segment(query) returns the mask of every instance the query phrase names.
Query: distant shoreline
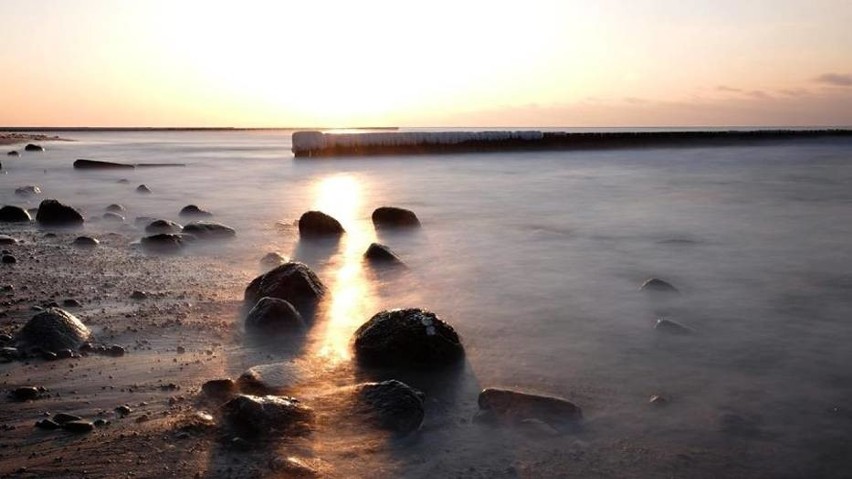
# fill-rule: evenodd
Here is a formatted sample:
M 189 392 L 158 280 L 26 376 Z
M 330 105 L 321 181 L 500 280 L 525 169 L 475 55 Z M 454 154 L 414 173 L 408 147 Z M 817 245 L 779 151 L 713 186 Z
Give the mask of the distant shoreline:
M 51 136 L 36 134 L 28 134 L 15 132 L 11 132 L 8 130 L 0 130 L 0 145 L 6 146 L 7 145 L 14 145 L 22 143 L 52 141 L 74 141 L 69 139 L 61 138 L 57 136 Z
M 0 127 L 0 132 L 22 133 L 27 132 L 43 133 L 48 132 L 167 132 L 172 131 L 183 132 L 208 131 L 213 132 L 236 131 L 293 131 L 309 129 L 314 130 L 316 129 L 325 131 L 340 130 L 390 131 L 396 131 L 400 127 L 357 127 L 335 128 L 307 128 L 273 127 L 243 128 L 237 127 Z

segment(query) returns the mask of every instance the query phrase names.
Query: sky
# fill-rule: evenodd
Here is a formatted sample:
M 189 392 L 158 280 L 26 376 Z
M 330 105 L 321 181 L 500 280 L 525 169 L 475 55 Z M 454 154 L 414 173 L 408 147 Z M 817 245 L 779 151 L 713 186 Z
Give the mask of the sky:
M 0 126 L 291 127 L 353 127 L 357 126 L 462 127 L 777 126 L 852 126 L 852 0 L 526 0 L 522 1 L 438 0 L 239 0 L 0 0 Z

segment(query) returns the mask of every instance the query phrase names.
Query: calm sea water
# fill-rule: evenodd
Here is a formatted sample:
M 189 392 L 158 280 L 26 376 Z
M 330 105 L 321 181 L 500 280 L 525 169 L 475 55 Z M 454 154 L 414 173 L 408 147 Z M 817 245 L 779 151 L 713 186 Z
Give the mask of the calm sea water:
M 602 476 L 707 475 L 790 477 L 842 476 L 852 444 L 852 196 L 852 143 L 848 140 L 799 141 L 760 146 L 293 160 L 288 132 L 264 132 L 177 132 L 67 133 L 77 141 L 49 143 L 46 153 L 2 160 L 8 174 L 0 176 L 0 202 L 38 206 L 14 196 L 14 187 L 31 184 L 95 217 L 110 203 L 124 203 L 129 216 L 176 217 L 181 207 L 195 202 L 238 231 L 238 240 L 221 247 L 222 263 L 253 276 L 262 253 L 275 250 L 309 263 L 332 288 L 332 299 L 310 338 L 311 359 L 330 366 L 349 363 L 349 334 L 380 308 L 416 305 L 434 310 L 455 326 L 467 346 L 467 366 L 455 396 L 437 393 L 418 441 L 393 450 L 401 474 L 419 477 L 450 475 L 526 477 L 568 474 L 567 465 Z M 477 388 L 497 385 L 518 387 L 573 399 L 584 408 L 587 423 L 582 433 L 541 441 L 518 436 L 507 439 L 471 423 Z M 299 245 L 293 222 L 306 210 L 318 208 L 338 218 L 349 233 L 339 245 L 322 250 Z M 376 236 L 369 218 L 374 207 L 391 204 L 415 210 L 424 225 L 419 233 Z M 400 278 L 375 277 L 362 266 L 359 255 L 376 239 L 391 246 L 411 268 Z M 71 164 L 77 158 L 142 163 L 181 162 L 187 167 L 94 172 L 73 171 Z M 652 276 L 672 282 L 683 294 L 662 304 L 637 291 L 642 282 Z M 685 337 L 663 336 L 652 327 L 661 314 L 690 326 L 697 334 Z M 663 394 L 672 400 L 666 410 L 655 410 L 646 404 L 651 394 Z M 133 189 L 145 183 L 154 193 L 142 196 Z

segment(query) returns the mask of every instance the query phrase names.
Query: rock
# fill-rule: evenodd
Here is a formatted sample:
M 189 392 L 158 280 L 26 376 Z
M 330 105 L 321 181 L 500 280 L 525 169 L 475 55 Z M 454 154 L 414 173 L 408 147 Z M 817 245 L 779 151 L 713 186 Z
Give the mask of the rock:
M 211 399 L 224 400 L 229 399 L 234 395 L 238 393 L 238 388 L 236 383 L 230 378 L 218 379 L 210 380 L 204 383 L 201 388 L 201 393 Z
M 128 184 L 131 182 L 128 179 L 124 178 L 117 180 L 117 183 L 122 184 Z
M 4 333 L 5 334 L 0 334 L 0 342 L 9 342 L 13 339 L 12 336 Z M 6 285 L 8 286 L 4 286 L 3 289 L 5 292 L 5 288 L 12 285 Z
M 96 427 L 104 427 L 109 425 L 111 421 L 101 418 L 94 420 L 93 425 Z
M 363 364 L 382 367 L 409 366 L 425 368 L 439 367 L 458 361 L 464 354 L 464 349 L 457 334 L 453 328 L 431 312 L 417 308 L 380 311 L 355 332 L 354 348 L 357 359 Z
M 148 295 L 147 293 L 143 291 L 136 290 L 131 293 L 130 298 L 136 300 L 142 300 L 147 299 Z
M 340 223 L 332 217 L 319 211 L 308 211 L 301 216 L 298 222 L 300 236 L 307 237 L 313 237 L 336 236 L 342 235 L 345 231 Z
M 228 239 L 236 236 L 236 232 L 234 229 L 222 224 L 214 222 L 197 221 L 189 224 L 183 227 L 183 233 L 192 235 L 201 240 L 209 240 Z
M 184 243 L 180 235 L 162 233 L 164 234 L 157 234 L 145 237 L 142 238 L 140 243 L 144 250 L 154 253 L 167 254 L 176 254 L 182 251 Z
M 421 226 L 419 220 L 413 211 L 402 208 L 382 206 L 376 209 L 372 214 L 372 222 L 377 229 L 410 228 L 416 228 Z
M 118 345 L 110 345 L 104 352 L 105 355 L 113 357 L 121 357 L 125 355 L 125 349 Z
M 250 368 L 241 374 L 236 383 L 242 392 L 257 395 L 276 395 L 283 394 L 292 389 L 300 381 L 300 373 L 298 368 L 291 362 L 281 362 L 277 363 L 258 365 Z
M 110 204 L 104 209 L 108 212 L 119 213 L 119 214 L 125 212 L 126 210 L 124 206 L 119 204 Z
M 13 245 L 18 243 L 18 240 L 10 236 L 2 234 L 0 234 L 0 245 Z
M 79 226 L 83 224 L 84 220 L 82 215 L 75 209 L 69 206 L 65 205 L 54 199 L 46 199 L 41 202 L 36 218 L 37 222 L 46 226 Z
M 272 471 L 284 475 L 281 477 L 294 478 L 316 478 L 321 477 L 321 473 L 298 458 L 291 456 L 286 457 L 276 457 L 270 460 L 269 466 Z
M 69 349 L 61 349 L 63 350 L 56 351 L 55 354 L 55 358 L 58 359 L 69 359 L 74 357 L 74 353 Z M 47 354 L 51 352 L 47 351 L 44 353 Z
M 576 421 L 582 418 L 581 408 L 567 400 L 555 397 L 538 395 L 504 389 L 488 388 L 479 393 L 478 404 L 481 410 L 494 414 L 498 419 L 519 422 L 525 419 L 537 419 L 543 421 L 552 426 L 560 422 Z
M 364 258 L 373 265 L 382 266 L 404 266 L 404 264 L 400 258 L 387 246 L 377 243 L 371 243 L 367 250 L 364 254 Z
M 687 335 L 695 332 L 692 328 L 671 320 L 662 318 L 658 319 L 654 327 L 655 331 L 676 335 Z
M 65 413 L 58 413 L 51 418 L 53 421 L 61 425 L 72 421 L 79 421 L 83 419 L 81 417 Z
M 36 152 L 42 152 L 45 150 L 42 146 L 34 144 L 28 144 L 24 147 L 25 151 Z
M 310 317 L 318 304 L 326 293 L 327 289 L 314 272 L 305 264 L 298 262 L 289 262 L 275 268 L 270 271 L 255 278 L 248 286 L 244 295 L 244 302 L 253 306 L 263 297 L 277 298 L 287 301 L 295 307 L 303 317 Z
M 35 423 L 35 427 L 40 429 L 51 430 L 55 430 L 61 428 L 61 425 L 55 422 L 50 419 L 44 419 L 39 420 Z
M 121 406 L 117 406 L 114 410 L 117 414 L 123 417 L 126 416 L 130 415 L 133 411 L 129 406 L 125 405 L 119 405 Z
M 18 359 L 21 357 L 21 353 L 17 348 L 8 346 L 0 348 L 0 357 L 10 360 Z
M 162 219 L 158 219 L 149 223 L 145 228 L 145 232 L 153 234 L 160 233 L 178 233 L 182 231 L 183 226 L 177 223 L 168 220 Z
M 74 299 L 67 299 L 63 301 L 63 306 L 66 307 L 71 307 L 78 308 L 82 306 L 80 302 L 78 300 Z
M 94 424 L 91 422 L 83 420 L 79 420 L 75 421 L 72 421 L 62 424 L 62 428 L 70 432 L 77 433 L 84 433 L 91 432 L 94 428 Z
M 114 212 L 107 212 L 102 215 L 102 217 L 104 220 L 117 223 L 121 223 L 125 221 L 125 220 L 124 216 Z
M 265 268 L 273 268 L 285 263 L 288 262 L 288 258 L 287 258 L 278 252 L 270 252 L 260 259 L 260 265 Z
M 37 195 L 42 193 L 39 187 L 32 185 L 28 185 L 21 187 L 15 189 L 15 194 L 19 196 L 26 197 Z
M 14 256 L 7 254 L 5 254 L 0 257 L 0 262 L 2 262 L 2 264 L 14 264 L 18 261 L 17 260 Z
M 91 335 L 89 329 L 75 316 L 59 308 L 49 308 L 32 317 L 18 333 L 16 337 L 19 347 L 37 347 L 47 351 L 56 351 L 64 349 L 77 350 Z
M 667 282 L 663 280 L 656 278 L 650 278 L 643 283 L 640 288 L 641 291 L 664 292 L 672 292 L 677 293 L 678 291 L 674 286 Z
M 134 165 L 110 162 L 82 159 L 77 159 L 73 164 L 74 169 L 135 169 Z
M 31 386 L 26 386 L 24 387 L 19 387 L 11 391 L 10 395 L 13 400 L 21 401 L 34 400 L 39 398 L 40 392 L 38 388 Z
M 28 222 L 32 220 L 30 215 L 26 209 L 17 206 L 7 205 L 0 208 L 0 222 Z
M 136 192 L 142 194 L 149 194 L 152 192 L 149 187 L 143 184 L 141 184 L 136 188 Z
M 74 240 L 72 244 L 76 247 L 85 249 L 89 249 L 94 248 L 98 246 L 100 242 L 96 239 L 88 236 L 79 236 Z
M 669 400 L 662 396 L 658 395 L 652 395 L 649 399 L 649 404 L 658 407 L 664 406 L 668 404 Z
M 7 156 L 18 156 L 20 155 L 18 151 L 14 150 L 7 152 Z
M 409 433 L 419 428 L 424 418 L 424 394 L 397 380 L 390 380 L 377 383 L 365 383 L 356 387 L 356 400 L 359 412 L 366 415 L 379 427 L 402 434 Z
M 276 298 L 266 297 L 262 297 L 255 305 L 248 314 L 245 321 L 246 330 L 261 333 L 277 333 L 289 331 L 302 331 L 305 327 L 305 323 L 301 315 L 288 301 Z
M 278 396 L 264 396 L 238 395 L 223 405 L 222 411 L 227 422 L 236 430 L 249 436 L 289 433 L 298 434 L 307 432 L 309 423 L 313 420 L 313 411 L 293 398 Z
M 204 210 L 193 204 L 190 204 L 181 209 L 179 213 L 179 217 L 193 217 L 197 218 L 206 217 L 212 217 L 213 214 L 205 210 Z

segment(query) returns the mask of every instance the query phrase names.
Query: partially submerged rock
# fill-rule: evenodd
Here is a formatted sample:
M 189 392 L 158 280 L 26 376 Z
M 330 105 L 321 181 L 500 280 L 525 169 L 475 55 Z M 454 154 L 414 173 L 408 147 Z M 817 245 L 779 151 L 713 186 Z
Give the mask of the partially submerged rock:
M 106 221 L 117 223 L 123 223 L 125 220 L 124 216 L 121 215 L 115 212 L 105 212 L 102 216 L 102 218 Z
M 77 159 L 73 164 L 74 169 L 133 169 L 134 165 L 129 164 L 83 159 Z
M 501 420 L 517 423 L 527 419 L 538 419 L 552 426 L 565 422 L 576 421 L 582 418 L 582 412 L 580 407 L 565 399 L 555 397 L 539 395 L 505 389 L 491 388 L 485 388 L 478 397 L 478 404 L 481 410 L 488 413 Z
M 70 206 L 61 203 L 54 199 L 46 199 L 40 203 L 36 219 L 38 223 L 47 226 L 79 226 L 83 224 L 84 218 L 77 210 Z
M 205 240 L 228 239 L 236 236 L 236 231 L 232 228 L 222 224 L 214 222 L 199 221 L 188 224 L 182 228 L 183 233 L 192 235 L 201 240 Z
M 278 252 L 270 252 L 263 256 L 260 260 L 260 265 L 265 268 L 274 268 L 288 262 L 288 258 L 284 256 Z
M 372 214 L 372 222 L 377 229 L 412 228 L 416 228 L 421 226 L 419 220 L 413 211 L 407 209 L 395 207 L 384 206 L 376 209 Z
M 122 213 L 126 211 L 125 207 L 123 205 L 119 204 L 109 204 L 105 209 L 107 212 Z
M 7 156 L 20 156 L 19 152 L 15 150 L 12 150 L 7 152 Z
M 309 431 L 309 425 L 313 418 L 313 411 L 300 403 L 297 399 L 277 396 L 263 396 L 239 395 L 223 405 L 222 410 L 225 419 L 232 428 L 248 436 L 262 436 L 284 434 L 301 434 Z
M 458 361 L 465 353 L 458 335 L 452 327 L 431 312 L 417 308 L 380 311 L 355 332 L 354 348 L 357 359 L 364 364 L 382 367 L 407 366 L 428 368 L 445 365 Z
M 283 394 L 293 389 L 300 379 L 300 371 L 294 363 L 288 362 L 280 362 L 276 363 L 257 365 L 250 368 L 241 374 L 237 380 L 237 384 L 242 392 L 258 395 L 274 395 Z
M 204 210 L 193 204 L 190 204 L 181 209 L 179 213 L 179 217 L 193 217 L 197 218 L 206 217 L 210 217 L 214 215 L 211 212 Z
M 152 192 L 149 187 L 148 188 L 145 184 L 141 184 L 136 188 L 136 192 L 142 194 L 148 194 L 152 193 Z
M 98 246 L 100 242 L 96 239 L 88 236 L 79 236 L 72 242 L 73 246 L 84 249 L 90 249 L 94 248 Z
M 145 228 L 145 232 L 150 234 L 167 233 L 178 233 L 183 230 L 183 226 L 177 223 L 168 220 L 162 219 L 158 219 L 149 223 Z
M 656 278 L 650 278 L 643 283 L 640 288 L 641 291 L 664 292 L 676 293 L 679 291 L 673 285 L 663 280 Z
M 25 151 L 36 152 L 42 152 L 45 150 L 42 146 L 34 144 L 28 144 L 24 147 Z
M 402 261 L 390 248 L 385 245 L 372 242 L 364 254 L 364 258 L 371 264 L 378 266 L 405 266 Z
M 425 396 L 422 392 L 412 388 L 404 383 L 396 380 L 390 380 L 377 383 L 365 383 L 356 387 L 356 400 L 358 412 L 368 417 L 368 419 L 379 427 L 401 434 L 406 434 L 418 429 L 422 423 L 425 413 L 423 404 Z
M 65 349 L 76 350 L 91 337 L 91 332 L 79 319 L 70 313 L 59 308 L 49 308 L 32 317 L 18 333 L 16 339 L 19 348 L 39 348 L 44 351 L 57 351 Z
M 31 216 L 26 209 L 17 206 L 7 205 L 0 208 L 0 222 L 28 222 L 32 220 Z
M 170 234 L 157 234 L 141 238 L 140 244 L 144 250 L 152 253 L 167 254 L 176 254 L 182 251 L 184 243 L 180 235 Z
M 26 197 L 34 196 L 42 193 L 38 186 L 30 185 L 25 186 L 19 187 L 15 189 L 15 194 L 19 196 Z
M 334 218 L 320 211 L 308 211 L 303 214 L 298 221 L 298 225 L 300 236 L 307 237 L 333 237 L 341 235 L 346 232 L 341 224 Z
M 676 335 L 688 335 L 696 332 L 691 328 L 675 321 L 663 318 L 659 318 L 654 327 L 655 331 Z
M 278 298 L 266 297 L 262 297 L 255 305 L 247 315 L 245 323 L 246 330 L 261 333 L 278 333 L 290 331 L 302 331 L 305 327 L 305 322 L 301 315 L 290 302 Z
M 311 316 L 314 310 L 328 290 L 314 272 L 305 264 L 298 262 L 289 262 L 275 268 L 270 271 L 255 278 L 248 286 L 244 295 L 244 299 L 247 304 L 254 305 L 263 297 L 270 297 L 285 300 L 292 304 L 303 316 Z

